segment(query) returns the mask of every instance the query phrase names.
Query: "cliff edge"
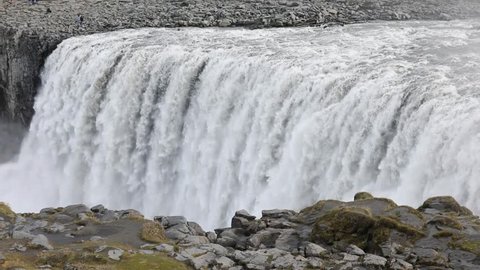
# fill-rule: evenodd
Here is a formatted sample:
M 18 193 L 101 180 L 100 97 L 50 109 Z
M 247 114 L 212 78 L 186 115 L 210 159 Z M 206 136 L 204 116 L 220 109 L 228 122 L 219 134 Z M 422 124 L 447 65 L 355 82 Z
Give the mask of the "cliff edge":
M 252 28 L 300 26 L 317 26 L 333 24 L 342 24 L 376 20 L 438 19 L 443 20 L 480 16 L 480 1 L 474 0 L 420 0 L 298 0 L 294 1 L 278 0 L 255 1 L 251 0 L 224 1 L 202 0 L 42 0 L 33 5 L 25 0 L 1 0 L 0 5 L 0 116 L 28 125 L 34 113 L 33 105 L 37 87 L 40 83 L 39 74 L 45 58 L 53 51 L 58 43 L 69 37 L 128 28 L 153 27 L 244 27 Z M 84 21 L 80 26 L 75 20 L 80 13 L 84 17 Z

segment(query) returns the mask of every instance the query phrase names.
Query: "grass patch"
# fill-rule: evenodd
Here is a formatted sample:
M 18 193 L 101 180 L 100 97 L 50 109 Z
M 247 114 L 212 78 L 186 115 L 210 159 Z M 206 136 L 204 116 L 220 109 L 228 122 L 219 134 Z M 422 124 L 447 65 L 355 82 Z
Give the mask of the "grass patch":
M 140 238 L 145 241 L 147 242 L 154 243 L 163 243 L 167 242 L 167 238 L 166 238 L 164 229 L 160 223 L 152 221 L 146 221 L 142 226 L 140 233 Z
M 10 207 L 10 206 L 3 202 L 0 202 L 0 216 L 1 216 L 8 219 L 13 220 L 14 220 L 16 216 L 15 211 L 14 213 Z
M 127 256 L 120 262 L 116 265 L 116 269 L 121 270 L 133 270 L 131 269 L 140 270 L 184 270 L 191 269 L 185 264 L 168 257 L 162 254 L 149 255 L 143 254 L 137 254 L 133 255 Z

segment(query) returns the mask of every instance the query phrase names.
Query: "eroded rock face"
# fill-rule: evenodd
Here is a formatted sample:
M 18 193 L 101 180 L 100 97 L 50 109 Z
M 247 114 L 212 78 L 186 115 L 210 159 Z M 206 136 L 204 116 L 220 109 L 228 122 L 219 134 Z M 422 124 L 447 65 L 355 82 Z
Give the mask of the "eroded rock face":
M 406 269 L 480 269 L 480 220 L 450 197 L 438 197 L 429 199 L 417 210 L 407 206 L 397 206 L 393 201 L 383 198 L 357 196 L 354 202 L 322 201 L 299 212 L 275 209 L 263 211 L 262 217 L 258 219 L 243 210 L 236 213 L 232 220 L 232 228 L 218 229 L 214 232 L 205 232 L 200 225 L 181 216 L 157 216 L 154 221 L 144 219 L 142 214 L 132 209 L 116 211 L 100 206 L 89 208 L 84 205 L 73 205 L 62 208 L 44 208 L 37 214 L 15 214 L 4 204 L 0 204 L 0 254 L 4 255 L 0 267 L 6 266 L 11 267 L 23 257 L 28 267 L 37 268 L 47 264 L 60 269 L 75 269 L 80 266 L 111 265 L 127 265 L 133 268 L 137 262 L 157 264 L 168 263 L 183 270 L 189 267 L 196 269 Z
M 160 0 L 156 1 L 138 0 L 114 1 L 80 0 L 59 2 L 53 1 L 40 1 L 35 5 L 30 5 L 28 1 L 2 1 L 0 8 L 0 115 L 28 125 L 33 115 L 33 103 L 39 81 L 39 74 L 45 59 L 61 41 L 72 36 L 130 28 L 149 27 L 246 27 L 251 28 L 297 26 L 312 26 L 361 22 L 371 20 L 448 19 L 480 16 L 480 3 L 474 0 L 452 1 L 447 0 L 427 1 L 358 0 L 352 1 L 311 1 L 307 0 L 287 1 L 251 1 L 247 0 L 227 1 L 197 1 L 193 0 L 177 1 Z M 75 19 L 79 12 L 86 18 L 81 26 L 76 24 Z

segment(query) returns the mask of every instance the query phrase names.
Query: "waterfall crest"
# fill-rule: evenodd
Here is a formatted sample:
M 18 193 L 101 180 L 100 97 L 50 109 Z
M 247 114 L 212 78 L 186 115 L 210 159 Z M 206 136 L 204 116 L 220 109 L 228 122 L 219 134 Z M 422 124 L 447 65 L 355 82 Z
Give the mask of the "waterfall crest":
M 300 208 L 324 198 L 351 199 L 355 192 L 363 190 L 390 197 L 401 203 L 415 204 L 432 195 L 452 195 L 476 211 L 480 203 L 480 105 L 480 21 L 455 21 L 451 22 L 428 22 L 378 23 L 327 29 L 310 28 L 258 30 L 182 29 L 140 29 L 72 38 L 63 42 L 47 60 L 42 76 L 42 84 L 35 102 L 35 115 L 18 160 L 0 167 L 0 200 L 9 201 L 17 211 L 31 211 L 43 207 L 74 203 L 103 204 L 110 208 L 136 208 L 148 215 L 183 215 L 209 228 L 225 225 L 234 211 L 244 208 L 256 213 L 267 208 Z

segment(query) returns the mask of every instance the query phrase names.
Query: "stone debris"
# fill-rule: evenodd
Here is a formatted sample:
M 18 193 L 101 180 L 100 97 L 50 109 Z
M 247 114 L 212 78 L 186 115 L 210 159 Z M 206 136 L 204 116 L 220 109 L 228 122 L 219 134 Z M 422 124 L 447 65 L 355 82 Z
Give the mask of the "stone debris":
M 139 233 L 145 220 L 139 212 L 132 210 L 114 211 L 99 207 L 90 208 L 78 205 L 63 208 L 43 209 L 39 214 L 18 214 L 14 220 L 0 216 L 7 225 L 2 227 L 1 232 L 15 242 L 2 251 L 4 263 L 8 263 L 9 254 L 28 254 L 37 253 L 39 257 L 57 254 L 70 245 L 88 245 L 79 258 L 82 262 L 87 259 L 104 263 L 121 263 L 137 256 L 162 256 L 196 269 L 390 269 L 434 269 L 480 269 L 477 256 L 480 252 L 480 233 L 478 226 L 480 219 L 450 197 L 437 197 L 429 199 L 418 209 L 397 205 L 392 200 L 362 195 L 352 202 L 321 201 L 298 212 L 287 210 L 265 210 L 259 220 L 244 210 L 237 211 L 232 219 L 239 218 L 243 219 L 240 226 L 217 229 L 216 233 L 204 231 L 199 224 L 178 216 L 164 216 L 155 218 L 170 238 L 159 244 L 148 243 L 139 238 Z M 76 269 L 75 261 L 38 260 L 37 268 L 50 265 L 52 269 Z M 59 222 L 58 216 L 74 216 L 74 221 Z M 52 230 L 53 225 L 62 226 L 63 230 Z M 122 245 L 110 245 L 113 239 Z M 88 219 L 83 221 L 81 214 L 87 215 Z M 108 214 L 112 220 L 101 219 Z M 278 224 L 291 224 L 288 226 L 278 226 Z M 123 248 L 133 244 L 132 248 Z

